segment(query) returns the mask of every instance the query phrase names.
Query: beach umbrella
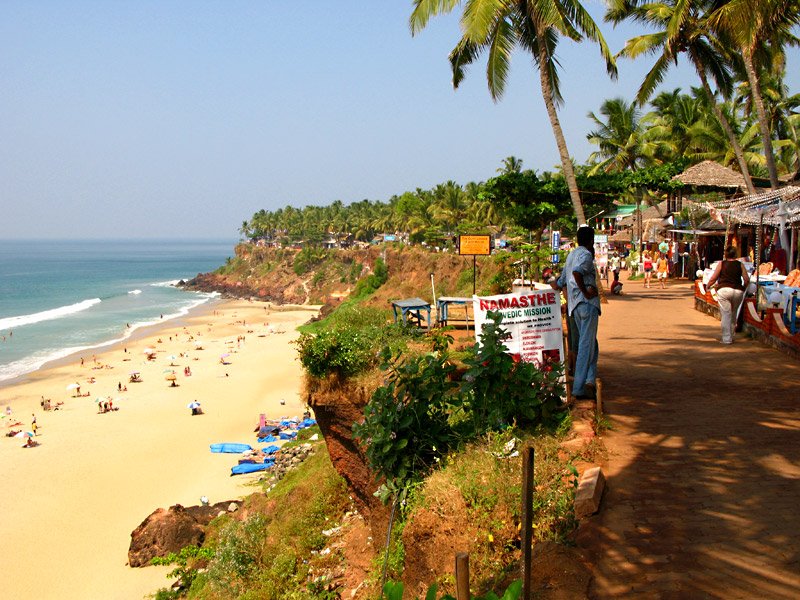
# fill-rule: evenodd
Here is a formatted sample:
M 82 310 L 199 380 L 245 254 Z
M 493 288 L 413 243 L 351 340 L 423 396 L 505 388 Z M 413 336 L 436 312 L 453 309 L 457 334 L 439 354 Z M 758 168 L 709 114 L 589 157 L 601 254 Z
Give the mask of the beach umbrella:
M 225 353 L 221 354 L 220 358 L 226 358 L 230 356 L 230 353 Z
M 166 369 L 162 372 L 165 373 L 170 373 L 174 374 L 175 373 L 174 369 Z
M 128 374 L 131 375 L 138 375 L 141 373 L 138 371 L 132 371 Z
M 80 388 L 80 384 L 76 383 L 71 383 L 66 386 L 66 390 L 71 390 L 78 389 Z
M 33 432 L 27 431 L 21 431 L 14 435 L 15 438 L 30 437 L 30 438 L 34 437 L 34 436 Z
M 166 376 L 165 379 L 169 381 L 173 381 L 176 380 L 176 376 L 174 373 Z
M 143 351 L 144 354 L 153 354 L 157 351 L 153 348 L 148 348 L 150 347 L 146 348 Z
M 200 407 L 200 403 L 196 401 L 193 401 L 187 405 L 187 408 L 192 409 L 194 409 Z

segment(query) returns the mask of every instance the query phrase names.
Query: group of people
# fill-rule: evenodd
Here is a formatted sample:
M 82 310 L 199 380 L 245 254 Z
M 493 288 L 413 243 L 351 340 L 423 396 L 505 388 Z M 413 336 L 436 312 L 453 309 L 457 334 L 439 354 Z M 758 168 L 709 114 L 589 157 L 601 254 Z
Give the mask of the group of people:
M 597 281 L 597 272 L 594 260 L 594 230 L 586 225 L 577 230 L 577 247 L 571 251 L 566 260 L 564 268 L 559 278 L 550 280 L 552 288 L 566 292 L 571 347 L 576 349 L 573 376 L 572 396 L 576 399 L 594 399 L 599 349 L 597 341 L 597 333 L 601 309 Z M 749 282 L 749 275 L 743 263 L 737 259 L 737 249 L 732 246 L 726 249 L 724 260 L 718 264 L 708 283 L 708 287 L 716 287 L 721 316 L 722 344 L 733 344 L 737 314 Z M 647 252 L 643 254 L 646 287 L 650 287 L 650 276 L 654 270 L 663 289 L 669 272 L 669 262 L 664 252 L 660 250 L 654 264 L 652 256 Z M 612 293 L 620 293 L 619 268 L 614 270 L 614 282 L 611 286 Z
M 655 252 L 652 255 L 649 250 L 645 250 L 642 256 L 644 279 L 644 287 L 648 288 L 652 287 L 651 281 L 653 272 L 656 272 L 657 281 L 662 289 L 666 289 L 666 280 L 669 274 L 670 264 L 665 252 L 661 251 Z

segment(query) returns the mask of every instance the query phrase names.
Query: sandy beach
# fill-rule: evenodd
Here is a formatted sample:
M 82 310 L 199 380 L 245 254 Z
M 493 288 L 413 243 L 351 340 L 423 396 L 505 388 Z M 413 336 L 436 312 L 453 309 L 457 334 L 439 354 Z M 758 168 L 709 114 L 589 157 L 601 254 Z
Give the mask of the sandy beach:
M 37 418 L 39 447 L 22 449 L 24 439 L 0 437 L 0 508 L 0 561 L 3 571 L 3 598 L 77 599 L 96 598 L 139 599 L 167 585 L 167 567 L 129 568 L 126 564 L 131 531 L 153 510 L 174 504 L 195 505 L 204 494 L 212 503 L 247 496 L 257 475 L 230 477 L 230 467 L 236 464 L 236 455 L 212 454 L 208 445 L 217 442 L 256 443 L 253 431 L 261 412 L 272 418 L 300 416 L 305 408 L 300 396 L 301 370 L 292 341 L 296 336 L 295 328 L 313 316 L 310 310 L 273 309 L 261 303 L 226 301 L 205 305 L 185 318 L 155 326 L 123 344 L 89 354 L 77 355 L 0 389 L 0 412 L 11 406 L 12 416 L 1 420 L 4 435 L 10 421 L 22 421 L 15 429 L 31 431 L 32 414 Z M 110 397 L 116 410 L 100 414 L 96 399 Z M 41 397 L 63 403 L 58 410 L 44 411 L 40 405 Z M 199 400 L 206 414 L 192 417 L 187 404 Z M 143 349 L 155 348 L 155 360 L 147 360 Z M 130 373 L 138 370 L 142 382 L 130 383 Z M 80 383 L 80 397 L 66 386 Z M 176 388 L 166 379 L 174 369 Z

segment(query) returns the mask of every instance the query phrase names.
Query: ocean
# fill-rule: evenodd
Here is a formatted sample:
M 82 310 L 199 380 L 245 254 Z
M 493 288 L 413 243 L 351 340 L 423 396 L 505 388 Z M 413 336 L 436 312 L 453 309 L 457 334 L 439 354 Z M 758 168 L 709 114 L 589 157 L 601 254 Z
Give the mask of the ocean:
M 0 241 L 0 383 L 40 369 L 45 363 L 77 352 L 94 350 L 125 339 L 142 327 L 186 315 L 191 309 L 211 300 L 215 294 L 184 291 L 174 286 L 179 280 L 192 278 L 199 273 L 212 271 L 224 264 L 226 258 L 233 255 L 235 241 L 227 240 L 26 241 Z

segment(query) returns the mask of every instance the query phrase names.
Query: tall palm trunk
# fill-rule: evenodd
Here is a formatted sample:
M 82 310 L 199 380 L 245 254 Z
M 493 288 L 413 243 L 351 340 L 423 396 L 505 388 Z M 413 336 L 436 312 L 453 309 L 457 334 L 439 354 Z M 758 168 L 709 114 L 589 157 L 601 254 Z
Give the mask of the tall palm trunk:
M 744 178 L 747 190 L 749 194 L 753 194 L 755 190 L 749 170 L 748 166 L 744 157 L 744 153 L 742 148 L 728 121 L 717 102 L 708 82 L 703 63 L 699 57 L 693 56 L 696 68 L 709 101 L 714 112 L 719 122 L 726 134 L 733 150 L 741 172 Z
M 547 66 L 549 58 L 544 39 L 544 33 L 538 26 L 536 34 L 539 63 L 538 71 L 540 75 L 541 89 L 560 157 L 564 173 L 578 225 L 585 224 L 586 221 L 572 163 L 554 103 L 551 83 Z
M 750 86 L 752 99 L 756 107 L 766 162 L 769 174 L 771 189 L 777 189 L 779 185 L 776 166 L 769 127 L 769 123 L 764 105 L 759 82 L 756 73 L 752 53 L 752 49 L 746 47 L 743 52 L 743 56 L 745 68 Z

